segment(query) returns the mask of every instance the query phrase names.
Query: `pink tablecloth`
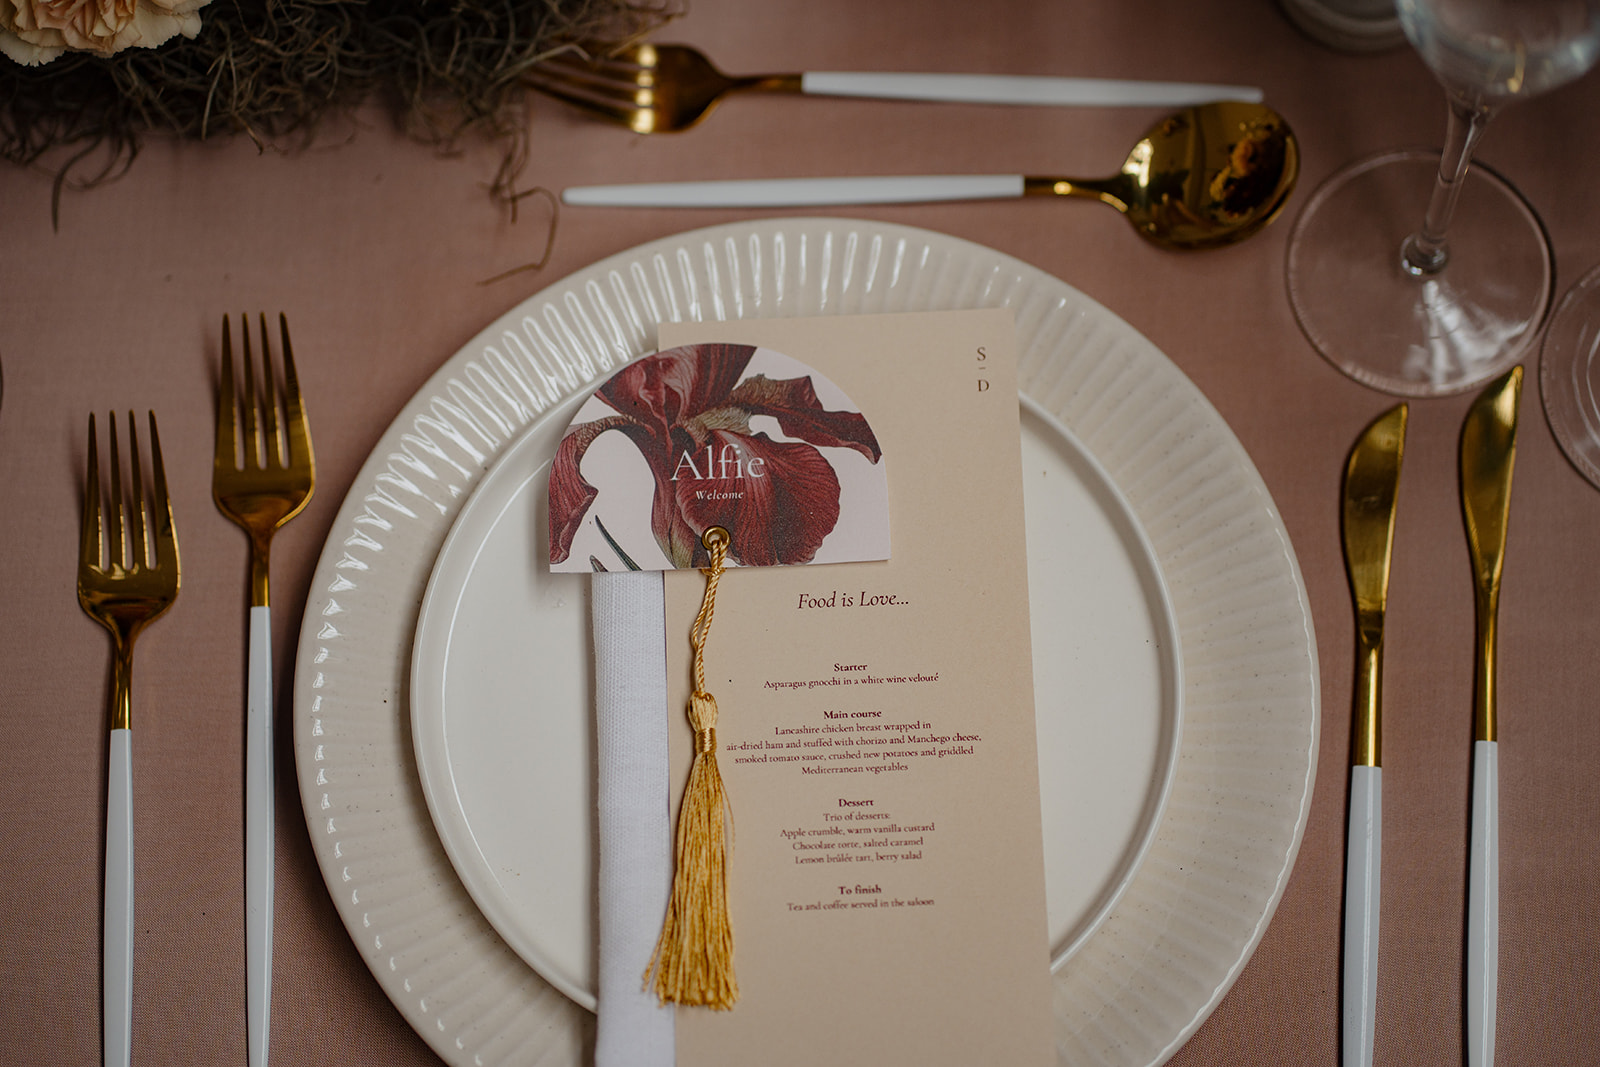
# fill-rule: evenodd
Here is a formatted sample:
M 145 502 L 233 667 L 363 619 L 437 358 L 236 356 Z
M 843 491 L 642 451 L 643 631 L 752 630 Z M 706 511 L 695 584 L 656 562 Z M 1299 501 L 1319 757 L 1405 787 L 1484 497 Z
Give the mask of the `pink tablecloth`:
M 486 286 L 478 282 L 538 255 L 546 209 L 530 200 L 515 226 L 484 192 L 497 152 L 480 144 L 448 159 L 403 140 L 375 112 L 299 151 L 260 153 L 245 139 L 195 146 L 151 142 L 122 181 L 63 198 L 59 232 L 51 232 L 49 174 L 0 169 L 0 541 L 10 564 L 0 603 L 0 975 L 0 1062 L 92 1064 L 99 1056 L 99 927 L 107 641 L 73 601 L 85 413 L 126 407 L 158 409 L 184 554 L 184 597 L 141 645 L 135 685 L 138 879 L 135 1062 L 232 1065 L 244 1061 L 241 805 L 246 543 L 208 499 L 218 319 L 224 312 L 283 309 L 292 318 L 304 387 L 315 399 L 319 493 L 279 539 L 273 560 L 278 692 L 287 697 L 309 577 L 343 495 L 383 429 L 430 373 L 483 325 L 554 278 L 641 242 L 741 214 L 567 209 L 547 268 Z M 1436 85 L 1406 49 L 1367 58 L 1340 54 L 1305 40 L 1264 0 L 1176 6 L 1147 0 L 1095 4 L 701 0 L 663 36 L 700 44 L 732 69 L 955 69 L 1259 83 L 1302 139 L 1303 184 L 1285 219 L 1237 249 L 1185 257 L 1150 249 L 1109 209 L 1039 201 L 894 207 L 844 212 L 926 227 L 992 246 L 1059 276 L 1131 322 L 1182 367 L 1226 418 L 1260 469 L 1293 538 L 1314 611 L 1323 682 L 1321 765 L 1300 859 L 1271 926 L 1232 991 L 1172 1062 L 1189 1067 L 1336 1063 L 1345 792 L 1352 676 L 1352 621 L 1339 544 L 1337 483 L 1350 441 L 1390 400 L 1339 376 L 1300 337 L 1285 299 L 1282 270 L 1288 227 L 1310 189 L 1340 165 L 1383 147 L 1439 143 L 1445 111 Z M 1499 1063 L 1587 1064 L 1600 1048 L 1600 870 L 1596 621 L 1600 595 L 1600 495 L 1568 466 L 1547 429 L 1531 377 L 1522 424 L 1501 621 L 1502 850 Z M 1460 1063 L 1473 601 L 1455 483 L 1456 439 L 1467 396 L 1414 403 L 1395 555 L 1386 679 L 1386 839 L 1377 1062 Z M 1011 109 L 770 98 L 734 101 L 689 135 L 641 138 L 541 102 L 525 182 L 542 185 L 700 177 L 939 172 L 1112 173 L 1151 111 Z M 311 849 L 293 776 L 287 699 L 280 706 L 277 944 L 272 1049 L 275 1065 L 438 1063 L 368 972 L 339 919 Z M 1481 154 L 1522 188 L 1549 225 L 1565 285 L 1600 261 L 1600 108 L 1600 79 L 1594 77 L 1504 115 Z

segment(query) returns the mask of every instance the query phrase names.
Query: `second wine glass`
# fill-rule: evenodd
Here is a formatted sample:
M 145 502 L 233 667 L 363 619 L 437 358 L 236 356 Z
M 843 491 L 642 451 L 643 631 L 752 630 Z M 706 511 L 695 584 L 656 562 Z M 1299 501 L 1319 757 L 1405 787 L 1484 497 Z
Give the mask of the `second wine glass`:
M 1358 162 L 1331 177 L 1309 200 L 1290 238 L 1286 276 L 1291 304 L 1301 328 L 1323 356 L 1353 378 L 1385 391 L 1411 397 L 1457 393 L 1488 380 L 1527 354 L 1551 304 L 1555 266 L 1549 240 L 1535 211 L 1508 181 L 1482 165 L 1471 166 L 1473 153 L 1488 123 L 1506 103 L 1540 94 L 1583 75 L 1600 55 L 1600 0 L 1398 0 L 1397 8 L 1409 39 L 1444 87 L 1450 113 L 1443 151 L 1398 150 Z

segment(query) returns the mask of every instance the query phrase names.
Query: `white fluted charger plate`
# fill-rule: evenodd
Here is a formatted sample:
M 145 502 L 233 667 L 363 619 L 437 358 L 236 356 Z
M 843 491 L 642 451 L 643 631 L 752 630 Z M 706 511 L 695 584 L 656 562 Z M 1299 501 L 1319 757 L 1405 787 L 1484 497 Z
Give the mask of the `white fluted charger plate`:
M 497 932 L 542 976 L 591 1011 L 596 1003 L 596 789 L 586 575 L 549 572 L 547 492 L 550 462 L 581 394 L 524 433 L 493 465 L 455 521 L 433 571 L 415 631 L 409 707 L 419 774 L 433 821 L 457 874 Z M 1053 966 L 1059 970 L 1113 910 L 1153 839 L 1171 782 L 1181 735 L 1181 674 L 1177 629 L 1154 552 L 1114 483 L 1062 425 L 1025 399 L 1021 428 L 1049 932 Z
M 408 1021 L 449 1064 L 581 1064 L 594 1017 L 539 976 L 497 933 L 460 881 L 430 820 L 411 744 L 407 689 L 417 612 L 442 542 L 467 496 L 522 433 L 554 419 L 620 364 L 653 348 L 656 323 L 1008 305 L 1016 311 L 1022 391 L 1075 437 L 1122 493 L 1156 556 L 1181 638 L 1183 731 L 1164 816 L 1122 897 L 1054 977 L 1057 1051 L 1060 1062 L 1145 1067 L 1165 1061 L 1214 1009 L 1253 952 L 1285 887 L 1309 810 L 1318 734 L 1318 675 L 1310 612 L 1289 538 L 1264 486 L 1228 426 L 1180 371 L 1126 323 L 1059 280 L 991 249 L 930 232 L 864 220 L 777 219 L 715 227 L 653 242 L 598 263 L 533 296 L 489 326 L 441 368 L 387 430 L 348 494 L 313 579 L 297 658 L 295 732 L 298 772 L 314 848 L 344 922 L 371 970 Z

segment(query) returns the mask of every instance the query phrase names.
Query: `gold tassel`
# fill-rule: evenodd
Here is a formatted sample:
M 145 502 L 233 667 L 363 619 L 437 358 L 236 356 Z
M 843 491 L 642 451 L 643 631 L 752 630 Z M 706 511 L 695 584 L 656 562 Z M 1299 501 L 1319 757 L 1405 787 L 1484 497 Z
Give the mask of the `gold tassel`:
M 727 902 L 726 868 L 728 803 L 715 756 L 717 704 L 705 686 L 704 651 L 730 538 L 724 527 L 710 527 L 701 538 L 711 557 L 703 603 L 691 629 L 694 683 L 687 714 L 695 735 L 695 754 L 678 815 L 674 883 L 661 933 L 644 979 L 647 989 L 653 976 L 655 989 L 661 1001 L 727 1010 L 739 999 L 733 968 L 733 936 Z

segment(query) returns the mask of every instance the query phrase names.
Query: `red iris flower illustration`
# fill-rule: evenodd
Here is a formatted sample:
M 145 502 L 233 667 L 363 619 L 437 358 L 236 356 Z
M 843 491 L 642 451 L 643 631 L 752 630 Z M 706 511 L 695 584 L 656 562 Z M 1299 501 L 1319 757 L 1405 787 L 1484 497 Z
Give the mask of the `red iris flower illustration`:
M 876 464 L 882 453 L 864 417 L 858 412 L 824 410 L 808 377 L 775 380 L 758 374 L 739 381 L 756 350 L 748 345 L 708 344 L 675 349 L 640 359 L 613 376 L 596 394 L 617 413 L 572 427 L 557 450 L 550 479 L 549 531 L 552 562 L 563 562 L 598 490 L 583 478 L 579 468 L 588 446 L 602 434 L 615 430 L 627 435 L 647 461 L 655 482 L 651 520 L 652 534 L 668 559 L 678 568 L 710 565 L 700 538 L 705 529 L 720 525 L 730 532 L 729 558 L 748 567 L 809 562 L 839 520 L 841 487 L 832 465 L 815 446 L 852 448 Z M 776 441 L 749 428 L 752 416 L 772 416 L 790 441 Z

